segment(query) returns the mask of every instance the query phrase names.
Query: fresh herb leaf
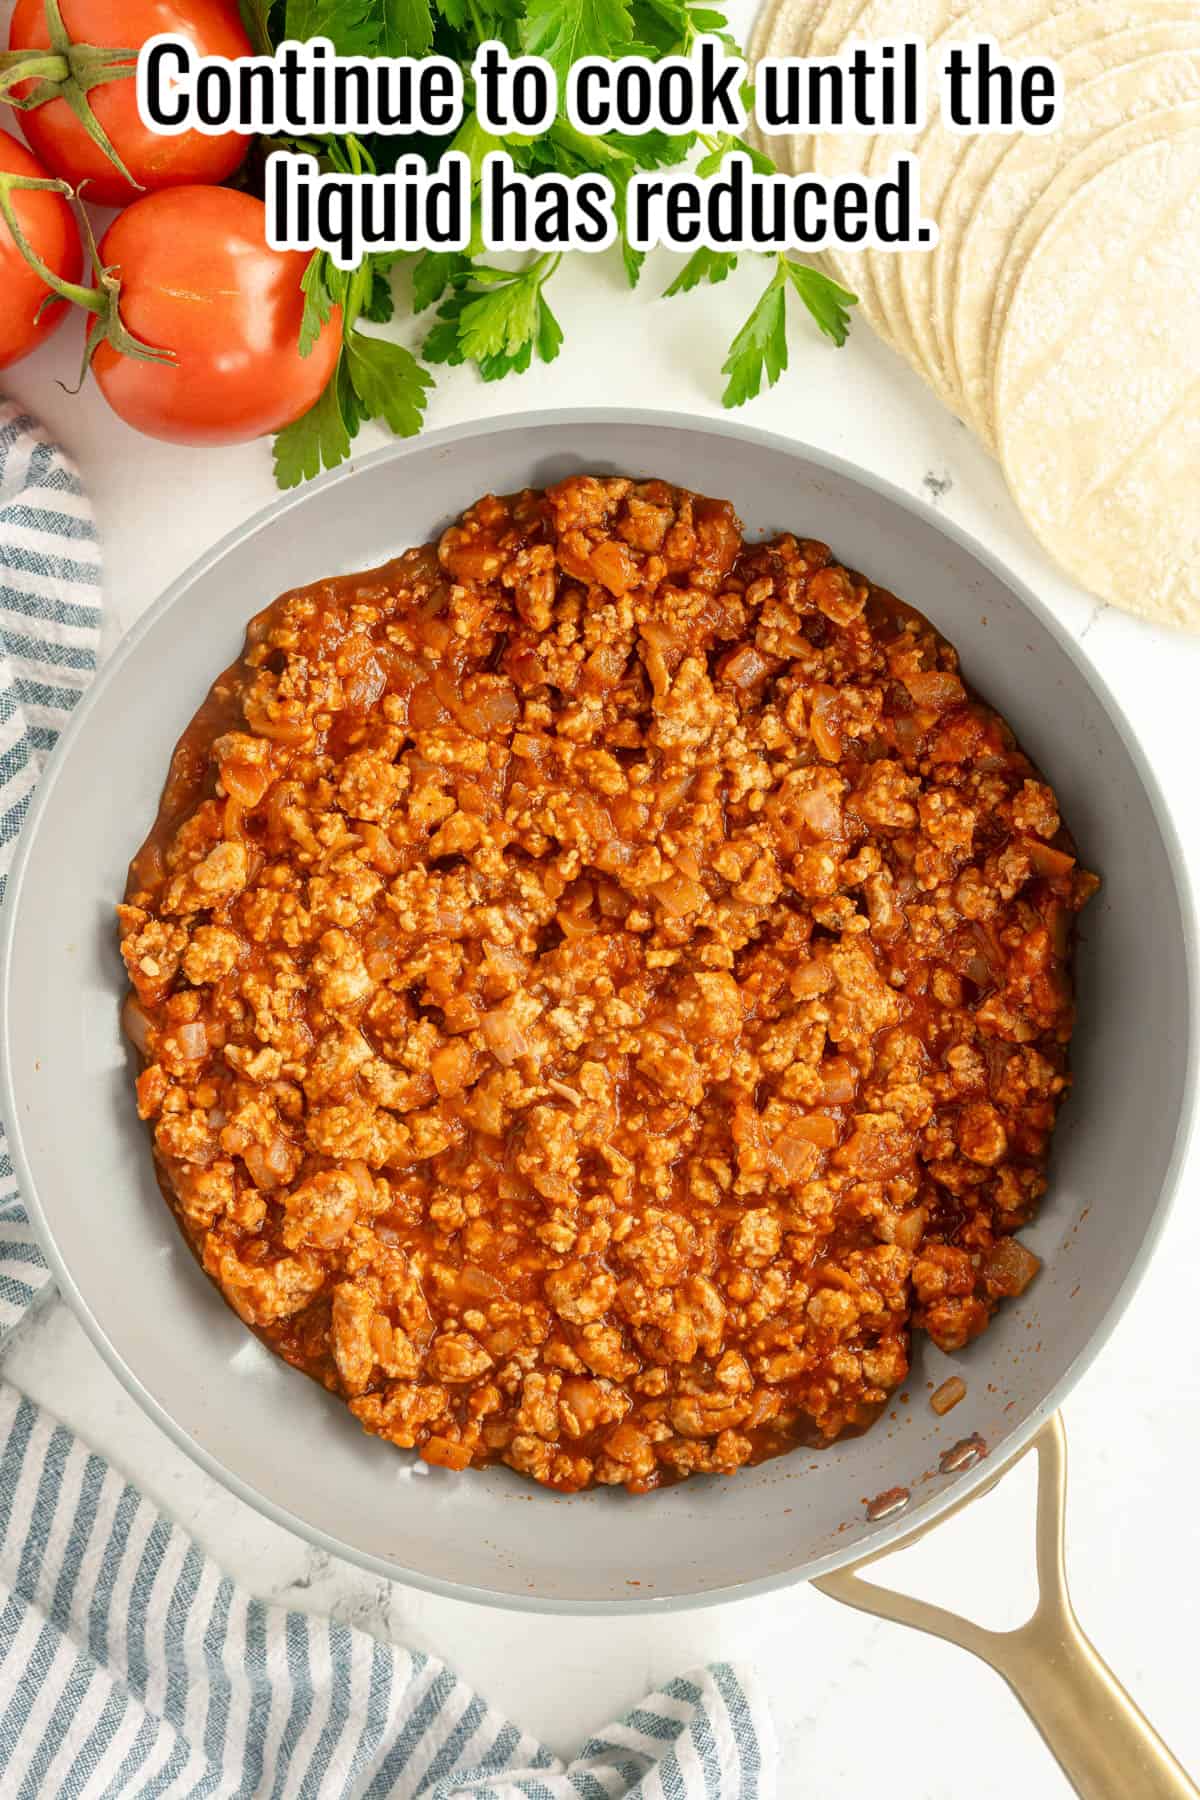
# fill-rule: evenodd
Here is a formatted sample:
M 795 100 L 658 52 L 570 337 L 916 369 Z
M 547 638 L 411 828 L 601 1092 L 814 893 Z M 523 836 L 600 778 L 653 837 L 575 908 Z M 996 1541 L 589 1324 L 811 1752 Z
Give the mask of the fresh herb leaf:
M 361 308 L 362 316 L 375 323 L 386 323 L 393 317 L 395 308 L 390 275 L 390 268 L 393 258 L 388 255 L 377 255 L 370 258 L 371 280 Z
M 632 48 L 634 33 L 628 0 L 529 0 L 520 29 L 521 46 L 526 53 L 544 57 L 554 69 L 562 95 L 573 63 L 585 56 L 617 57 Z
M 417 315 L 440 299 L 456 274 L 470 270 L 470 261 L 459 252 L 425 250 L 420 253 L 412 267 L 412 309 Z
M 631 0 L 636 33 L 659 54 L 686 54 L 697 36 L 706 34 L 717 36 L 730 43 L 728 21 L 723 11 L 715 7 L 691 4 L 691 0 Z
M 688 8 L 685 0 L 631 0 L 632 23 L 636 36 L 660 56 L 678 52 L 686 37 Z
M 271 55 L 274 47 L 270 30 L 270 16 L 274 0 L 240 0 L 239 10 L 243 25 L 255 51 L 260 54 Z
M 628 157 L 640 168 L 651 169 L 677 165 L 687 160 L 696 141 L 696 134 L 671 135 L 660 131 L 653 130 L 636 136 L 612 133 L 605 140 L 609 146 Z
M 312 255 L 300 282 L 305 298 L 299 336 L 299 349 L 301 356 L 308 356 L 329 319 L 335 304 L 341 304 L 346 299 L 347 273 L 336 268 L 326 251 L 318 251 Z
M 716 284 L 724 281 L 737 265 L 738 259 L 737 253 L 715 250 L 702 245 L 694 252 L 678 275 L 664 291 L 664 296 L 669 297 L 690 291 L 702 283 Z
M 635 26 L 638 35 L 659 54 L 686 54 L 699 35 L 717 36 L 734 54 L 741 55 L 740 49 L 730 34 L 728 21 L 723 11 L 716 7 L 690 4 L 690 0 L 632 0 Z
M 339 407 L 349 435 L 352 440 L 367 417 L 350 377 L 348 361 L 343 349 L 333 379 L 336 383 Z
M 774 164 L 770 158 L 759 151 L 742 138 L 731 134 L 722 134 L 713 142 L 706 138 L 703 142 L 711 144 L 710 152 L 696 166 L 696 175 L 703 178 L 717 172 L 728 155 L 735 151 L 748 156 L 753 172 L 764 175 L 776 173 Z
M 628 240 L 623 219 L 621 225 L 621 249 L 623 265 L 630 288 L 635 288 L 638 284 L 645 259 L 645 251 L 633 246 Z
M 820 329 L 840 346 L 845 340 L 850 326 L 848 307 L 856 303 L 856 296 L 826 276 L 781 254 L 776 259 L 776 266 L 756 306 L 736 336 L 722 370 L 729 378 L 723 397 L 725 407 L 735 407 L 757 396 L 764 382 L 772 387 L 788 366 L 786 299 L 789 286 L 795 289 Z
M 346 336 L 345 360 L 348 377 L 366 418 L 381 418 L 396 436 L 415 436 L 422 428 L 428 390 L 433 384 L 433 378 L 407 349 L 391 341 L 353 330 Z
M 490 357 L 514 357 L 526 343 L 531 343 L 537 330 L 540 289 L 531 272 L 508 282 L 494 286 L 469 302 L 460 315 L 458 335 L 465 356 L 476 361 Z
M 489 38 L 503 39 L 511 50 L 514 46 L 508 39 L 504 27 L 520 16 L 524 0 L 433 0 L 439 15 L 451 29 L 466 34 L 469 39 L 463 60 L 470 61 L 478 44 Z
M 536 345 L 540 359 L 549 364 L 557 357 L 563 341 L 563 333 L 560 325 L 543 294 L 539 294 L 539 302 Z
M 429 0 L 383 0 L 378 45 L 379 53 L 391 56 L 423 57 L 429 53 L 433 43 L 434 25 Z
M 439 364 L 460 365 L 466 358 L 459 341 L 459 319 L 472 297 L 468 290 L 462 289 L 451 293 L 439 308 L 436 322 L 427 333 L 422 346 L 422 354 L 427 361 Z
M 622 160 L 612 166 L 609 172 L 614 188 L 614 211 L 620 235 L 620 244 L 623 264 L 629 286 L 633 288 L 637 286 L 645 259 L 645 251 L 632 245 L 628 236 L 628 183 L 635 171 L 633 165 Z
M 328 36 L 339 54 L 373 54 L 378 47 L 380 32 L 379 17 L 372 0 L 286 0 L 284 38 L 304 41 L 315 36 Z
M 788 365 L 786 322 L 786 260 L 781 258 L 753 310 L 733 340 L 722 371 L 729 379 L 722 397 L 723 405 L 729 409 L 758 396 L 765 376 L 767 386 L 773 386 Z
M 470 268 L 466 275 L 453 278 L 459 283 L 439 308 L 438 317 L 422 345 L 426 360 L 457 365 L 468 359 L 475 362 L 483 380 L 490 381 L 529 369 L 535 349 L 541 360 L 552 361 L 557 355 L 563 339 L 561 328 L 544 297 L 543 288 L 562 258 L 558 255 L 545 255 L 522 271 L 509 271 L 486 265 Z
M 825 274 L 806 265 L 782 258 L 783 265 L 793 286 L 822 332 L 840 348 L 845 342 L 850 328 L 849 307 L 857 304 L 857 296 Z
M 276 435 L 274 442 L 274 467 L 276 483 L 281 488 L 294 487 L 320 473 L 322 467 L 332 468 L 349 456 L 353 432 L 347 425 L 344 415 L 339 366 L 312 407 L 298 419 Z
M 531 339 L 523 343 L 515 353 L 505 353 L 481 357 L 476 365 L 483 381 L 492 382 L 516 374 L 526 373 L 532 363 L 533 343 Z

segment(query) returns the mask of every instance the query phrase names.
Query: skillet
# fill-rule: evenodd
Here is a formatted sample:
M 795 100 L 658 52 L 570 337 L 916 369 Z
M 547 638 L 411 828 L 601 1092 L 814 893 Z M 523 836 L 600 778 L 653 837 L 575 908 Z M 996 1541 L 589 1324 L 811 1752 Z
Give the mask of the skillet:
M 1180 849 L 1151 774 L 1114 700 L 1042 603 L 930 509 L 833 457 L 759 431 L 664 414 L 574 409 L 451 428 L 354 462 L 269 508 L 216 547 L 166 593 L 129 635 L 83 701 L 41 784 L 12 875 L 3 923 L 0 1028 L 6 1049 L 0 1097 L 19 1179 L 64 1294 L 107 1361 L 152 1417 L 209 1472 L 283 1525 L 386 1576 L 464 1598 L 543 1610 L 598 1613 L 702 1604 L 823 1576 L 926 1527 L 1030 1442 L 1089 1363 L 1126 1303 L 1157 1237 L 1184 1152 L 1196 1072 L 1195 931 Z M 584 471 L 661 476 L 734 502 L 751 537 L 786 528 L 831 541 L 838 555 L 922 609 L 960 650 L 967 680 L 1005 715 L 1058 794 L 1083 859 L 1105 882 L 1082 919 L 1074 1093 L 1059 1122 L 1049 1192 L 1027 1240 L 1046 1265 L 1032 1287 L 953 1363 L 923 1341 L 908 1384 L 914 1399 L 864 1435 L 816 1455 L 798 1451 L 727 1480 L 695 1480 L 635 1501 L 618 1490 L 556 1496 L 497 1469 L 456 1478 L 365 1437 L 341 1405 L 275 1360 L 234 1318 L 193 1262 L 156 1187 L 117 1021 L 123 986 L 110 909 L 153 812 L 172 747 L 217 672 L 236 656 L 247 619 L 277 593 L 325 574 L 371 566 L 433 535 L 472 499 Z M 951 1372 L 967 1380 L 967 1398 L 941 1419 L 922 1400 Z M 870 1501 L 897 1488 L 910 1495 L 902 1511 L 883 1512 Z M 974 1435 L 989 1453 L 976 1461 L 945 1454 Z

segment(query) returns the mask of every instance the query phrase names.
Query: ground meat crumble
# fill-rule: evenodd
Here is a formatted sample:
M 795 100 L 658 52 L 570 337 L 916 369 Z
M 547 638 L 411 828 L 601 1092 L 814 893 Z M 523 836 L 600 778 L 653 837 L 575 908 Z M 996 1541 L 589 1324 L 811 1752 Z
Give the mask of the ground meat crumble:
M 380 570 L 288 593 L 251 623 L 243 658 L 219 680 L 176 751 L 156 828 L 134 862 L 119 920 L 132 988 L 125 1021 L 145 1065 L 136 1086 L 163 1187 L 196 1254 L 240 1317 L 279 1354 L 342 1396 L 366 1429 L 452 1470 L 498 1461 L 561 1490 L 616 1483 L 639 1493 L 695 1472 L 721 1472 L 868 1425 L 906 1375 L 914 1326 L 950 1352 L 965 1345 L 1038 1266 L 1014 1235 L 1036 1210 L 1055 1113 L 1068 1084 L 1073 918 L 1096 884 L 1078 865 L 1052 795 L 998 716 L 963 687 L 954 651 L 922 617 L 801 538 L 746 544 L 732 508 L 658 482 L 582 477 L 508 499 L 483 498 L 439 539 Z

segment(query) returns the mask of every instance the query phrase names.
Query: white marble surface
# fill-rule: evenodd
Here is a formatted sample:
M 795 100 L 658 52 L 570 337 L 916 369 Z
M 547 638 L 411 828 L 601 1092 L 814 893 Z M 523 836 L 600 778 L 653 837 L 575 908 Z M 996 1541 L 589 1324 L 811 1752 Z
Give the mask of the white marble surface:
M 141 1415 L 57 1301 L 29 1323 L 4 1360 L 4 1374 L 77 1427 L 258 1593 L 351 1620 L 381 1636 L 435 1650 L 559 1751 L 676 1669 L 721 1655 L 753 1663 L 769 1691 L 783 1746 L 782 1795 L 848 1800 L 886 1789 L 897 1800 L 1008 1800 L 1013 1792 L 1051 1800 L 1070 1791 L 999 1678 L 954 1649 L 848 1612 L 808 1588 L 681 1615 L 613 1620 L 540 1619 L 443 1600 L 375 1579 L 312 1549 L 225 1493 Z M 1156 1260 L 1128 1313 L 1065 1409 L 1072 1455 L 1068 1566 L 1083 1623 L 1184 1762 L 1200 1770 L 1192 1632 L 1200 1574 L 1200 1521 L 1192 1496 L 1200 1465 L 1195 1428 L 1200 1390 L 1193 1321 L 1200 1264 L 1199 1164 L 1194 1160 Z M 832 450 L 932 501 L 1038 588 L 1118 693 L 1157 768 L 1185 840 L 1200 845 L 1193 730 L 1200 641 L 1150 629 L 1094 602 L 1056 577 L 1018 518 L 995 465 L 907 370 L 861 328 L 840 354 L 795 319 L 791 370 L 774 392 L 743 412 L 746 420 Z M 273 496 L 266 445 L 200 454 L 140 439 L 113 418 L 96 392 L 65 393 L 77 366 L 76 325 L 7 376 L 3 384 L 49 422 L 76 458 L 96 503 L 106 556 L 110 643 L 202 550 Z M 443 373 L 429 413 L 434 425 L 553 405 L 599 403 L 718 413 L 723 350 L 752 303 L 760 276 L 748 266 L 712 292 L 659 303 L 670 259 L 651 259 L 640 293 L 630 298 L 612 267 L 563 267 L 553 301 L 567 328 L 567 345 L 555 365 L 491 387 L 462 370 Z M 1017 1623 L 1029 1600 L 1031 1478 L 1026 1469 L 888 1569 L 896 1583 L 973 1610 L 987 1624 Z M 358 441 L 365 452 L 385 440 L 370 429 Z

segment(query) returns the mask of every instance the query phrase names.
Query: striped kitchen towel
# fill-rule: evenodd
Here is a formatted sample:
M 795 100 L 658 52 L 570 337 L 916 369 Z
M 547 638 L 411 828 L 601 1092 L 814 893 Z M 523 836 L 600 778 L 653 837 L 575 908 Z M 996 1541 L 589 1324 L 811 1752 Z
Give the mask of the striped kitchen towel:
M 0 399 L 0 897 L 2 901 L 17 834 L 28 809 L 37 778 L 70 713 L 95 671 L 101 618 L 100 556 L 91 506 L 70 463 L 23 408 Z M 16 1187 L 3 1127 L 0 1121 L 0 1341 L 47 1285 L 50 1278 Z
M 585 1743 L 569 1766 L 490 1708 L 443 1664 L 334 1622 L 264 1604 L 238 1588 L 202 1550 L 83 1442 L 7 1384 L 0 1383 L 0 1794 L 9 1800 L 125 1800 L 126 1796 L 234 1800 L 600 1800 L 772 1800 L 776 1755 L 769 1716 L 749 1677 L 722 1663 L 678 1677 Z M 0 891 L 37 776 L 95 665 L 100 621 L 99 559 L 90 509 L 70 464 L 21 409 L 0 403 Z M 23 1318 L 50 1280 L 16 1189 L 0 1131 L 0 1338 Z
M 9 1387 L 0 1386 L 0 1790 L 18 1800 L 64 1796 L 199 1796 L 317 1800 L 423 1796 L 437 1800 L 767 1800 L 773 1789 L 769 1725 L 747 1679 L 721 1663 L 676 1679 L 584 1744 L 569 1767 L 489 1707 L 437 1659 L 389 1646 L 347 1626 L 262 1604 L 238 1589 L 191 1541 L 74 1436 Z

